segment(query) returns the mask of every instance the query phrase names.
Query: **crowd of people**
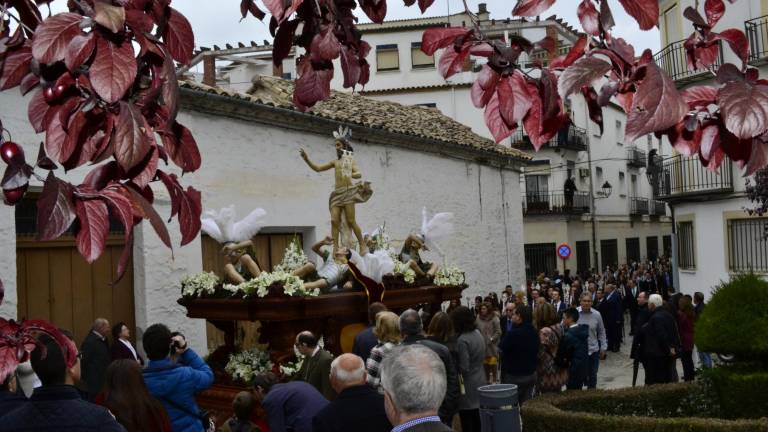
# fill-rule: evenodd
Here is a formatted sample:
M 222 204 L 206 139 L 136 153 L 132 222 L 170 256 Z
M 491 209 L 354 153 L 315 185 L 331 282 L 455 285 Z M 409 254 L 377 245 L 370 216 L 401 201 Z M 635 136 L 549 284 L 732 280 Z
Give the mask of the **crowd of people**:
M 352 352 L 337 357 L 322 347 L 319 335 L 304 330 L 295 336 L 295 350 L 305 358 L 292 380 L 287 382 L 269 371 L 255 376 L 251 390 L 239 393 L 232 402 L 234 415 L 219 426 L 221 432 L 257 431 L 255 408 L 260 403 L 270 431 L 450 431 L 456 419 L 464 432 L 481 431 L 479 388 L 492 383 L 516 384 L 519 406 L 543 393 L 596 388 L 601 360 L 628 342 L 636 367 L 643 366 L 646 386 L 678 380 L 676 364 L 681 359 L 684 380 L 694 379 L 693 347 L 695 324 L 705 305 L 702 293 L 691 296 L 676 293 L 665 265 L 632 264 L 596 275 L 543 274 L 517 293 L 508 285 L 501 294 L 477 298 L 471 307 L 452 300 L 445 311 L 425 307 L 405 310 L 398 315 L 379 302 L 369 305 L 369 326 L 355 337 Z M 142 336 L 144 359 L 130 341 L 130 330 L 123 322 L 111 327 L 105 319 L 97 319 L 80 347 L 75 365 L 67 364 L 68 353 L 48 335 L 41 335 L 29 363 L 21 365 L 0 387 L 0 431 L 213 431 L 213 420 L 196 405 L 195 394 L 209 387 L 215 378 L 211 369 L 187 344 L 184 336 L 159 323 L 146 328 Z M 698 353 L 702 367 L 711 367 L 712 359 L 705 353 Z M 631 341 L 623 333 L 627 327 Z

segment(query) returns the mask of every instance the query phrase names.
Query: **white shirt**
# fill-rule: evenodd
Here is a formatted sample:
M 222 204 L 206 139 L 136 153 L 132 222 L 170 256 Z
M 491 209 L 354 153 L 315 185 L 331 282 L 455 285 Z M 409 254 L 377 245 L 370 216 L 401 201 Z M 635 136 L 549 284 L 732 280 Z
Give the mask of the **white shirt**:
M 133 355 L 135 360 L 138 361 L 138 356 L 136 352 L 134 347 L 132 346 L 130 342 L 122 339 L 117 339 L 121 342 L 131 351 Z

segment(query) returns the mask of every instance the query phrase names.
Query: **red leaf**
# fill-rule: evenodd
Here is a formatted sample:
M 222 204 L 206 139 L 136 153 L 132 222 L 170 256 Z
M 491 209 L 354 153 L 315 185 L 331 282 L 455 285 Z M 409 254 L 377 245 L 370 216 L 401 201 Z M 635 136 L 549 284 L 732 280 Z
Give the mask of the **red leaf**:
M 360 7 L 369 18 L 375 23 L 379 24 L 383 22 L 386 16 L 387 12 L 387 2 L 380 0 L 360 0 Z
M 602 108 L 598 100 L 599 98 L 593 87 L 582 87 L 581 92 L 584 97 L 586 102 L 590 119 L 592 121 L 599 127 L 600 135 L 603 135 L 604 127 Z
M 66 129 L 67 134 L 59 150 L 60 152 L 57 159 L 60 163 L 64 163 L 68 161 L 82 143 L 82 138 L 81 134 L 88 121 L 84 112 L 80 110 L 75 113 L 71 118 Z
M 690 21 L 696 26 L 704 28 L 708 28 L 708 24 L 697 10 L 690 6 L 687 6 L 684 11 L 683 16 Z
M 302 71 L 301 75 L 296 81 L 293 99 L 295 105 L 301 110 L 305 110 L 320 101 L 327 99 L 330 95 L 330 84 L 333 74 L 333 69 L 326 69 L 316 70 L 307 62 Z
M 501 76 L 488 65 L 484 65 L 480 72 L 471 89 L 471 98 L 475 107 L 482 108 L 486 106 L 495 92 L 497 84 Z
M 273 41 L 273 63 L 277 65 L 281 64 L 283 59 L 287 58 L 293 46 L 293 41 L 296 29 L 300 21 L 298 20 L 290 20 L 292 21 L 287 21 L 281 24 Z
M 628 14 L 634 18 L 638 23 L 641 30 L 649 30 L 657 25 L 659 17 L 659 6 L 657 0 L 618 0 L 622 5 Z
M 44 119 L 50 107 L 45 100 L 43 93 L 43 89 L 39 89 L 32 97 L 28 106 L 28 116 L 30 123 L 35 131 L 35 132 L 40 133 L 47 129 L 44 124 Z
M 498 87 L 499 110 L 502 117 L 508 126 L 513 129 L 518 125 L 522 123 L 532 105 L 529 98 L 526 80 L 521 71 L 517 70 L 513 74 L 500 80 Z
M 117 161 L 124 170 L 128 171 L 143 160 L 146 156 L 150 149 L 151 144 L 154 139 L 150 134 L 150 130 L 145 119 L 138 109 L 132 104 L 124 102 L 120 102 L 120 110 L 115 127 L 114 143 L 115 147 L 115 157 Z
M 178 62 L 185 65 L 189 65 L 191 60 L 194 48 L 194 35 L 190 24 L 186 18 L 179 12 L 173 8 L 169 7 L 170 13 L 168 22 L 164 30 L 163 39 L 172 57 Z
M 463 70 L 463 66 L 470 53 L 470 47 L 465 45 L 459 53 L 454 49 L 446 49 L 443 53 L 438 64 L 438 71 L 443 78 L 447 78 Z
M 582 0 L 577 9 L 577 14 L 583 28 L 586 33 L 597 37 L 600 33 L 600 28 L 598 12 L 591 0 Z
M 160 239 L 168 247 L 172 249 L 171 240 L 167 227 L 151 204 L 143 195 L 132 188 L 129 187 L 125 189 L 130 193 L 130 199 L 132 203 L 134 211 L 134 214 L 138 214 L 143 218 L 148 220 Z M 151 188 L 147 188 L 150 192 L 151 192 Z
M 611 64 L 596 57 L 582 57 L 565 70 L 560 77 L 558 85 L 558 91 L 561 98 L 565 99 L 570 95 L 579 91 L 584 86 L 589 86 L 596 80 L 600 78 L 612 68 Z
M 72 185 L 55 177 L 51 171 L 45 181 L 42 192 L 37 202 L 37 239 L 41 241 L 46 241 L 55 239 L 62 235 L 71 225 L 75 218 L 75 207 L 73 201 L 73 195 L 74 189 Z
M 685 89 L 681 91 L 681 95 L 691 110 L 702 109 L 717 103 L 717 98 L 718 92 L 717 88 L 709 86 L 693 86 Z
M 340 54 L 340 44 L 333 32 L 332 27 L 327 27 L 313 37 L 310 48 L 313 59 L 317 61 L 323 61 L 332 60 L 338 58 Z
M 131 180 L 135 184 L 140 188 L 143 188 L 149 184 L 155 177 L 158 166 L 158 155 L 159 153 L 156 146 L 151 146 L 149 152 L 142 163 L 138 164 L 135 168 L 126 174 Z
M 93 20 L 113 33 L 117 33 L 123 30 L 125 26 L 126 11 L 124 7 L 111 4 L 111 0 L 94 0 L 94 8 L 95 12 Z
M 175 122 L 170 133 L 165 133 L 161 135 L 162 141 L 166 151 L 175 164 L 182 169 L 182 173 L 193 172 L 200 168 L 201 162 L 201 157 L 195 140 L 190 131 L 185 126 Z
M 494 93 L 485 108 L 484 117 L 486 124 L 497 143 L 499 143 L 511 135 L 514 131 L 514 129 L 510 128 L 501 116 L 499 102 L 499 98 L 497 93 Z
M 701 138 L 700 155 L 703 160 L 708 162 L 707 166 L 710 166 L 709 162 L 713 162 L 714 159 L 717 159 L 717 153 L 723 154 L 720 148 L 720 134 L 718 125 L 710 125 L 703 129 Z
M 723 121 L 727 129 L 740 139 L 748 139 L 763 134 L 768 128 L 768 86 L 754 85 L 741 81 L 731 81 L 719 89 L 719 104 Z
M 534 46 L 547 51 L 550 55 L 554 55 L 556 47 L 556 42 L 554 38 L 550 36 L 547 36 L 542 39 L 534 43 Z M 472 54 L 476 55 L 473 49 Z
M 344 80 L 343 86 L 346 88 L 351 88 L 357 85 L 360 81 L 362 71 L 360 66 L 360 62 L 352 49 L 347 46 L 342 46 L 340 53 L 340 62 Z
M 162 68 L 159 69 L 159 77 L 162 81 L 161 91 L 162 101 L 168 112 L 168 119 L 163 127 L 165 129 L 169 128 L 174 123 L 178 113 L 179 88 L 175 65 L 173 59 L 166 53 Z
M 166 174 L 162 170 L 158 170 L 158 176 L 168 190 L 171 200 L 171 219 L 178 214 L 179 223 L 182 236 L 181 246 L 190 242 L 196 238 L 200 230 L 201 200 L 200 193 L 190 186 L 185 192 L 179 183 L 175 174 Z
M 600 12 L 599 16 L 600 20 L 600 25 L 604 31 L 609 31 L 615 26 L 615 22 L 611 11 L 609 5 L 607 1 L 600 1 Z
M 550 66 L 553 69 L 562 68 L 566 68 L 572 64 L 578 59 L 582 57 L 585 53 L 585 49 L 588 44 L 588 40 L 586 36 L 581 36 L 577 41 L 571 48 L 567 54 L 567 55 L 559 57 L 553 60 Z
M 104 189 L 100 193 L 101 197 L 107 202 L 113 213 L 124 227 L 125 231 L 125 244 L 118 266 L 116 279 L 113 283 L 119 281 L 123 276 L 127 267 L 128 259 L 130 257 L 132 248 L 132 234 L 134 225 L 133 214 L 133 207 L 131 201 L 124 195 L 125 187 L 121 185 L 114 185 Z
M 98 166 L 90 171 L 84 179 L 83 184 L 88 186 L 94 190 L 99 191 L 107 186 L 111 182 L 119 180 L 120 176 L 120 170 L 116 161 L 111 161 Z
M 679 122 L 688 111 L 688 108 L 673 82 L 655 63 L 651 62 L 645 65 L 646 70 L 644 79 L 637 85 L 637 91 L 634 97 L 632 109 L 629 113 L 626 128 L 626 142 L 630 143 L 642 135 L 672 127 Z
M 758 170 L 768 165 L 768 143 L 767 143 L 758 137 L 752 140 L 751 153 L 748 160 L 744 166 L 743 176 L 751 176 Z
M 286 8 L 283 18 L 286 19 L 288 18 L 300 7 L 304 0 L 292 0 L 291 4 L 290 6 Z
M 725 6 L 722 0 L 706 0 L 704 6 L 705 13 L 707 18 L 707 21 L 710 27 L 714 27 L 720 19 L 721 19 L 725 12 Z
M 285 0 L 263 0 L 264 5 L 273 17 L 279 22 L 283 21 L 283 17 L 285 10 Z
M 542 127 L 542 103 L 538 87 L 535 82 L 528 82 L 527 85 L 531 107 L 523 121 L 525 131 L 529 137 L 535 150 L 538 151 L 546 141 L 541 139 Z
M 422 14 L 425 13 L 428 8 L 433 4 L 435 0 L 418 0 L 418 4 Z
M 670 142 L 674 149 L 684 155 L 691 156 L 700 150 L 702 138 L 702 130 L 697 124 L 694 131 L 689 131 L 685 125 L 686 121 L 682 121 L 667 130 L 667 134 Z
M 45 145 L 47 154 L 54 160 L 60 161 L 62 149 L 67 138 L 67 134 L 61 122 L 61 117 L 58 113 L 65 111 L 67 111 L 72 107 L 64 105 L 49 111 L 57 115 L 48 115 L 45 117 L 52 117 L 48 122 L 46 128 Z
M 0 65 L 2 68 L 2 73 L 0 76 L 0 91 L 12 88 L 18 86 L 22 81 L 30 72 L 30 65 L 32 58 L 31 49 L 27 47 L 22 47 L 7 54 L 4 61 L 0 61 Z
M 62 13 L 46 19 L 37 29 L 32 42 L 32 56 L 42 64 L 49 64 L 57 61 L 64 60 L 68 46 L 72 38 L 81 34 L 80 24 L 83 20 L 83 16 L 75 13 Z
M 86 35 L 78 35 L 74 37 L 68 45 L 64 60 L 68 70 L 74 72 L 92 56 L 96 44 L 94 33 L 90 33 Z
M 22 95 L 26 95 L 40 83 L 39 77 L 31 73 L 22 79 L 20 86 L 20 90 Z
M 431 28 L 426 30 L 422 36 L 421 50 L 428 55 L 432 55 L 439 49 L 452 45 L 457 38 L 465 36 L 472 32 L 472 28 L 456 27 L 450 27 L 446 28 Z
M 731 63 L 726 63 L 721 66 L 717 71 L 716 77 L 716 81 L 721 84 L 725 84 L 731 81 L 744 81 L 744 74 L 740 71 L 738 67 Z
M 77 361 L 77 348 L 74 342 L 68 337 L 63 334 L 57 327 L 46 321 L 40 320 L 27 320 L 22 322 L 22 331 L 27 334 L 32 335 L 36 338 L 40 333 L 44 333 L 51 337 L 60 347 L 64 356 L 68 368 L 74 367 Z M 28 352 L 31 352 L 35 347 L 34 343 L 27 347 Z
M 518 1 L 512 12 L 512 15 L 517 16 L 533 17 L 541 14 L 551 7 L 555 2 L 555 0 L 518 0 Z
M 749 56 L 749 43 L 744 33 L 740 30 L 731 28 L 723 31 L 718 34 L 718 38 L 725 40 L 736 54 L 742 61 L 745 65 Z
M 100 257 L 104 250 L 109 229 L 109 215 L 106 203 L 100 200 L 83 200 L 79 199 L 75 201 L 76 211 L 79 222 L 79 229 L 75 238 L 78 251 L 89 264 L 94 262 Z
M 96 93 L 109 103 L 114 103 L 121 99 L 134 82 L 137 70 L 137 63 L 131 42 L 127 41 L 117 45 L 104 38 L 98 38 L 96 42 L 96 55 L 89 72 L 91 82 Z

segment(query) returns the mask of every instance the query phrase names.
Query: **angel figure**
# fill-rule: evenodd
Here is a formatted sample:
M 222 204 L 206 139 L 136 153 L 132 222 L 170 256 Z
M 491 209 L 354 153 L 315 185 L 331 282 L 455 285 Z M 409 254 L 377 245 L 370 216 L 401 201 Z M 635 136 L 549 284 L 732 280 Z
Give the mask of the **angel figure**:
M 367 202 L 373 192 L 369 182 L 355 182 L 363 177 L 353 156 L 353 150 L 350 144 L 351 133 L 349 129 L 340 127 L 339 132 L 334 132 L 335 144 L 337 159 L 322 165 L 315 164 L 309 157 L 304 149 L 300 149 L 300 155 L 309 167 L 316 172 L 323 172 L 331 169 L 335 169 L 335 188 L 329 199 L 329 207 L 331 216 L 332 230 L 331 238 L 334 252 L 338 250 L 341 243 L 349 247 L 351 239 L 350 231 L 354 233 L 361 254 L 366 248 L 361 230 L 356 220 L 355 209 L 355 204 Z
M 315 264 L 310 262 L 295 270 L 292 274 L 299 277 L 304 280 L 304 288 L 309 291 L 317 289 L 324 293 L 331 291 L 338 290 L 337 287 L 343 284 L 343 289 L 351 289 L 352 285 L 351 281 L 345 281 L 347 278 L 348 267 L 347 263 L 350 252 L 347 248 L 334 249 L 332 253 L 322 247 L 334 245 L 332 238 L 327 236 L 324 239 L 312 246 L 312 250 L 323 259 L 323 264 L 318 268 Z M 315 279 L 311 281 L 305 281 L 308 279 Z
M 253 246 L 252 238 L 263 226 L 263 219 L 266 214 L 265 210 L 258 208 L 241 220 L 235 223 L 235 211 L 234 206 L 224 207 L 218 212 L 211 210 L 207 211 L 201 218 L 202 230 L 218 242 L 224 245 L 221 251 L 226 257 L 228 261 L 225 265 L 223 270 L 225 279 L 234 284 L 239 284 L 260 275 L 261 271 L 258 265 L 248 252 Z
M 400 261 L 407 264 L 415 272 L 417 276 L 426 277 L 433 279 L 439 268 L 438 263 L 432 263 L 421 260 L 420 250 L 435 250 L 439 255 L 443 255 L 442 251 L 438 246 L 437 242 L 445 238 L 453 232 L 453 225 L 451 221 L 453 217 L 453 213 L 437 213 L 430 219 L 428 216 L 426 208 L 422 209 L 422 226 L 420 232 L 411 234 L 406 238 L 399 256 Z

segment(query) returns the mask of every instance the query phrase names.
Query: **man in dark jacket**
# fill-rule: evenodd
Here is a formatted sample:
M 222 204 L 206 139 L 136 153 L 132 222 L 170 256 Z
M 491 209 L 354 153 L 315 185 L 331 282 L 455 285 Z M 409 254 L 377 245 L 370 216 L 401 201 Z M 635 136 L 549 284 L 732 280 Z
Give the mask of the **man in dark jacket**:
M 445 345 L 439 343 L 428 339 L 424 336 L 422 322 L 418 312 L 412 309 L 408 309 L 400 315 L 400 327 L 403 338 L 403 345 L 419 344 L 425 346 L 435 352 L 440 358 L 444 365 L 446 372 L 447 387 L 445 397 L 439 409 L 438 414 L 443 422 L 447 425 L 451 426 L 454 415 L 458 412 L 458 407 L 460 395 L 460 390 L 457 367 L 448 349 Z
M 362 358 L 364 363 L 365 363 L 370 355 L 371 349 L 377 345 L 378 341 L 377 337 L 373 333 L 375 326 L 376 315 L 379 313 L 388 310 L 384 304 L 377 302 L 373 302 L 368 309 L 368 322 L 369 326 L 355 336 L 352 352 Z
M 642 327 L 642 352 L 646 377 L 645 381 L 647 385 L 673 382 L 672 368 L 674 368 L 675 358 L 680 351 L 680 341 L 676 326 L 676 319 L 667 309 L 662 306 L 663 300 L 659 294 L 653 294 L 649 297 L 648 306 L 651 313 L 648 322 Z
M 94 322 L 90 331 L 84 340 L 81 346 L 82 360 L 82 379 L 84 387 L 88 394 L 88 397 L 91 402 L 102 389 L 105 377 L 107 367 L 111 361 L 111 357 L 109 345 L 107 338 L 110 332 L 110 326 L 108 321 L 103 318 L 97 318 Z
M 193 350 L 189 348 L 183 335 L 172 336 L 170 330 L 164 324 L 154 324 L 147 328 L 143 335 L 142 342 L 149 361 L 148 366 L 144 371 L 144 379 L 150 393 L 163 404 L 169 417 L 173 432 L 202 432 L 204 428 L 201 419 L 198 415 L 199 409 L 195 400 L 195 394 L 210 387 L 213 382 L 213 373 L 211 369 Z M 170 357 L 172 345 L 176 359 L 175 364 Z
M 579 313 L 576 308 L 570 308 L 565 311 L 563 319 L 563 324 L 566 329 L 563 340 L 564 346 L 563 350 L 565 354 L 566 360 L 570 363 L 569 368 L 569 377 L 566 386 L 567 390 L 581 390 L 586 379 L 588 371 L 588 361 L 589 357 L 588 350 L 589 326 L 585 324 L 578 325 Z
M 603 314 L 604 325 L 606 328 L 606 335 L 608 343 L 608 349 L 613 352 L 619 352 L 621 341 L 621 325 L 623 317 L 623 313 L 620 296 L 614 284 L 606 284 L 604 301 L 605 305 L 604 309 L 607 314 Z
M 23 393 L 17 392 L 17 382 L 15 373 L 11 372 L 0 385 L 0 417 L 22 406 L 27 400 L 23 395 Z
M 295 380 L 305 381 L 313 386 L 324 396 L 329 400 L 333 400 L 337 395 L 330 384 L 330 371 L 333 355 L 329 352 L 321 348 L 318 344 L 318 339 L 311 331 L 303 331 L 297 335 L 295 346 L 304 357 L 301 367 L 294 377 Z
M 532 397 L 533 388 L 536 382 L 536 370 L 540 341 L 538 333 L 531 323 L 532 319 L 531 309 L 526 306 L 517 306 L 512 317 L 513 328 L 505 334 L 499 346 L 501 353 L 501 382 L 507 384 L 516 384 L 518 388 L 518 397 L 520 405 Z
M 353 431 L 388 432 L 393 428 L 386 415 L 383 396 L 366 383 L 366 372 L 365 365 L 360 357 L 354 354 L 343 354 L 332 361 L 330 383 L 338 395 L 335 400 L 320 410 L 314 417 L 312 423 L 314 432 L 342 432 Z
M 254 396 L 261 404 L 267 415 L 267 421 L 271 432 L 313 432 L 313 418 L 329 404 L 328 400 L 313 386 L 303 381 L 293 381 L 285 383 L 278 383 L 277 377 L 270 371 L 256 376 L 254 380 Z
M 500 326 L 502 333 L 500 340 L 503 340 L 505 334 L 513 328 L 512 318 L 516 306 L 514 302 L 511 302 L 504 306 L 504 313 L 500 320 Z
M 637 298 L 640 293 L 639 289 L 635 281 L 630 279 L 627 283 L 625 290 L 625 294 L 623 300 L 625 310 L 629 310 L 630 316 L 630 336 L 634 335 L 635 331 L 635 321 L 637 316 L 638 304 Z
M 79 357 L 71 367 L 67 365 L 65 349 L 49 336 L 44 334 L 38 337 L 39 346 L 31 353 L 31 362 L 33 369 L 42 383 L 42 387 L 35 389 L 31 398 L 20 407 L 9 413 L 1 413 L 0 432 L 124 432 L 125 430 L 106 409 L 82 400 L 78 391 L 74 386 L 80 378 L 81 368 Z

